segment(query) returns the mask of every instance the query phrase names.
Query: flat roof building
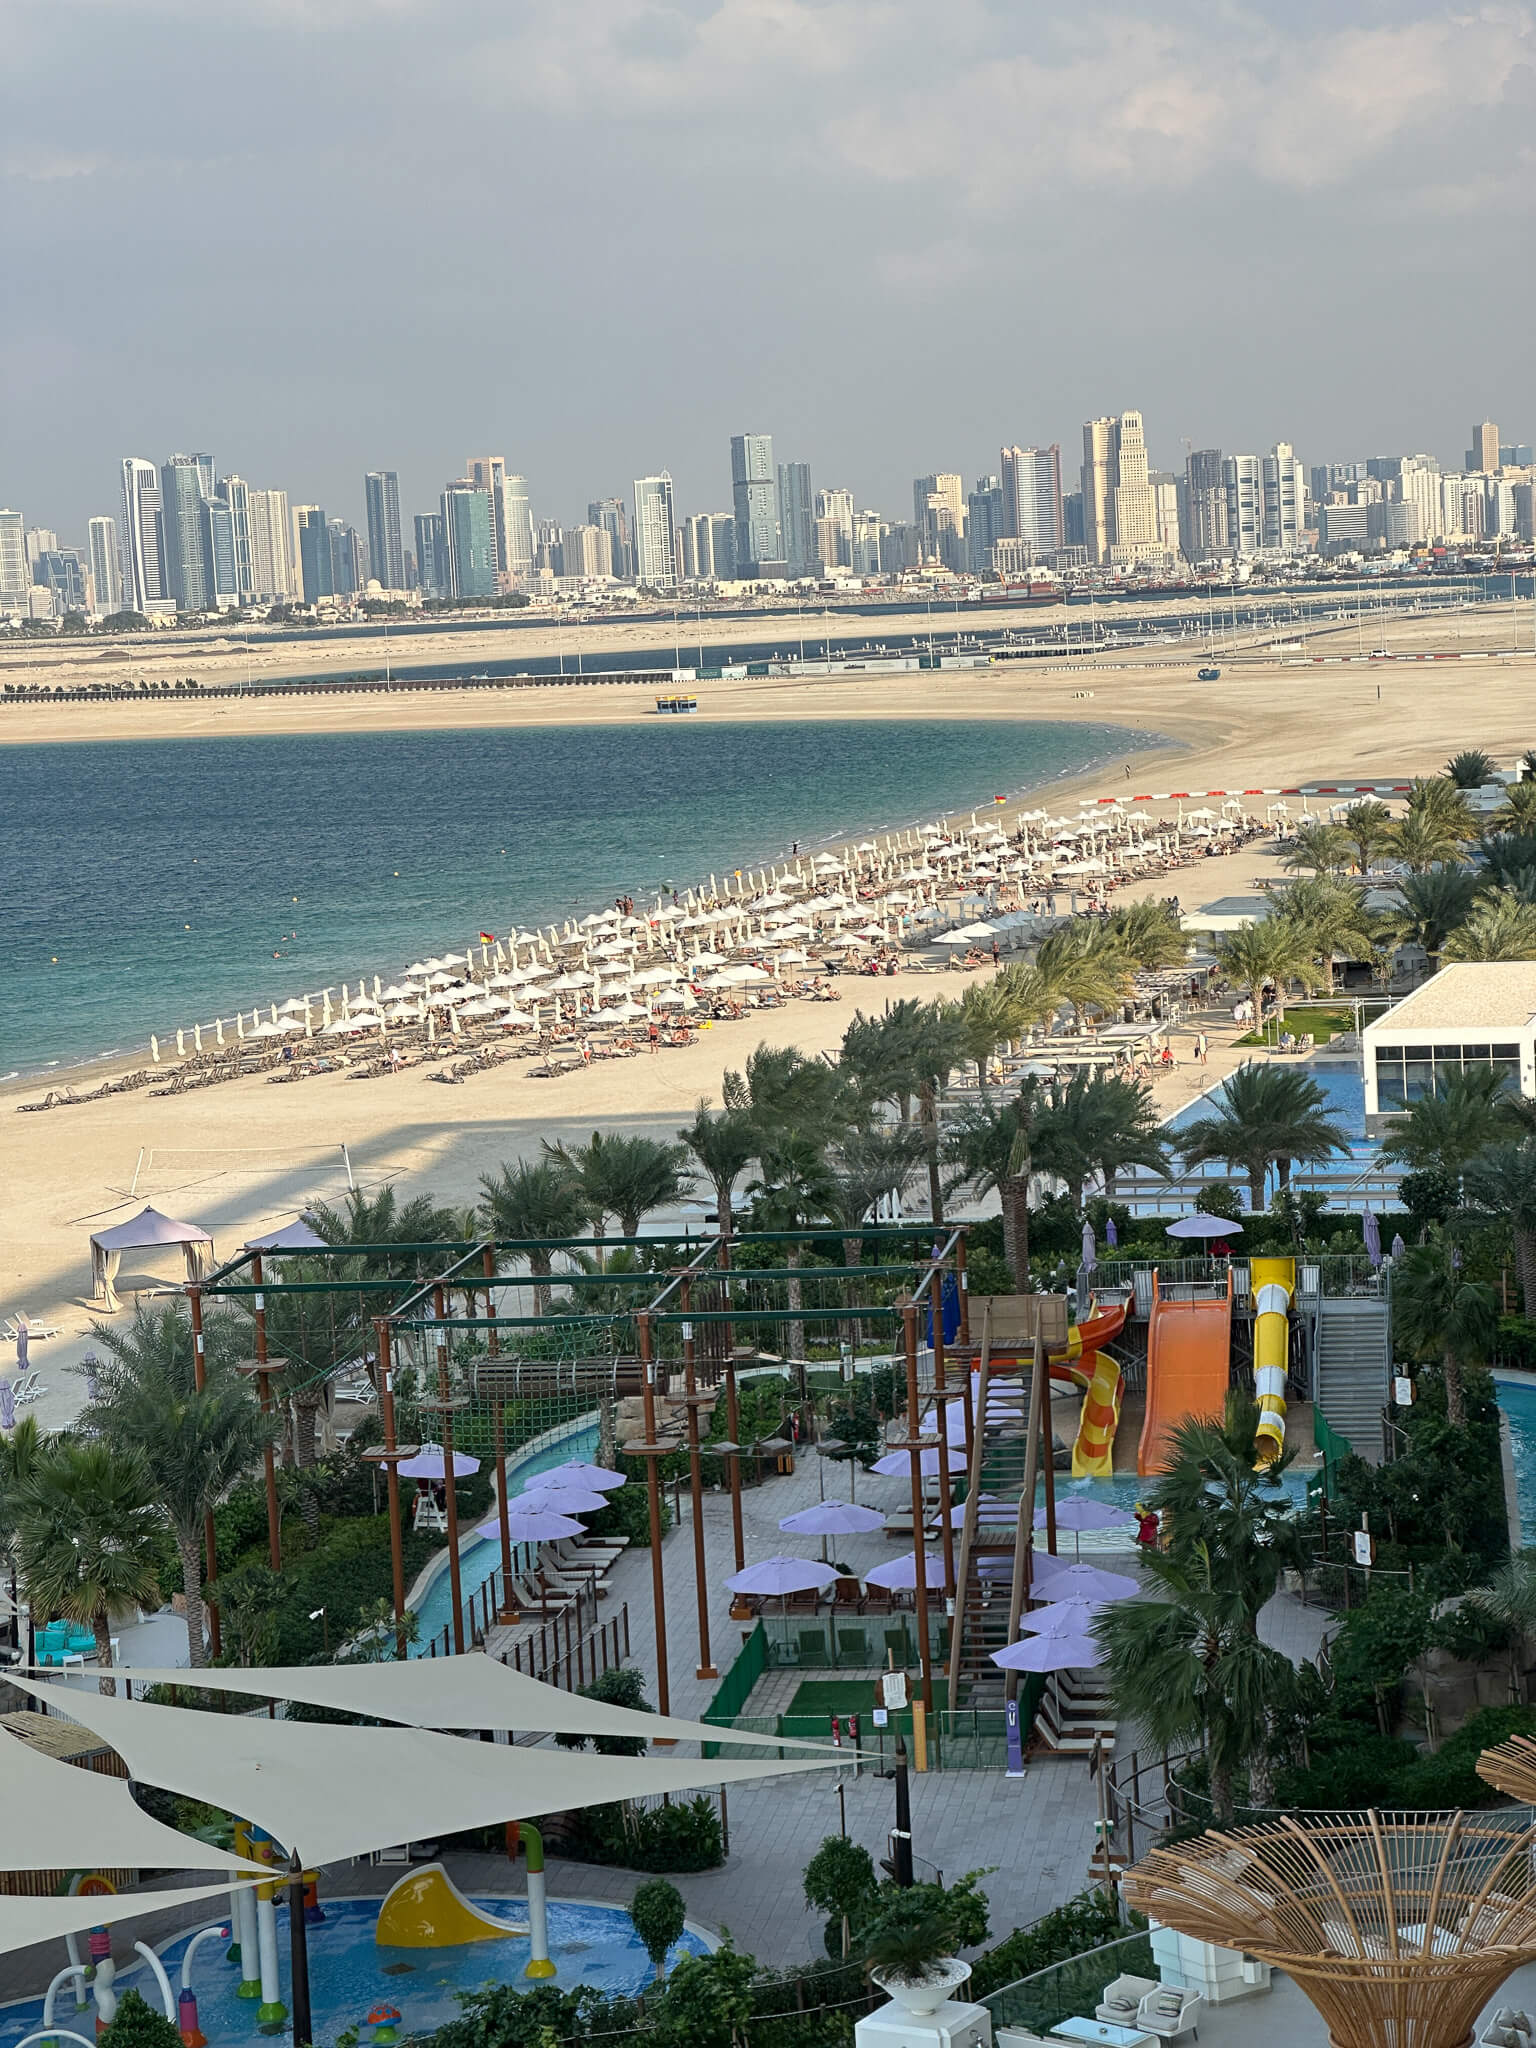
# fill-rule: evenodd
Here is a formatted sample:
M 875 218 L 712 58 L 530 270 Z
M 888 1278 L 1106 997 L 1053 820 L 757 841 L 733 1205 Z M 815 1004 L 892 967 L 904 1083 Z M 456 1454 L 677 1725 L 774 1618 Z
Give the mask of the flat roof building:
M 1402 1112 L 1424 1096 L 1442 1092 L 1447 1082 L 1464 1071 L 1493 1069 L 1502 1075 L 1507 1088 L 1536 1097 L 1536 962 L 1448 964 L 1417 990 L 1363 1030 L 1366 1117 Z

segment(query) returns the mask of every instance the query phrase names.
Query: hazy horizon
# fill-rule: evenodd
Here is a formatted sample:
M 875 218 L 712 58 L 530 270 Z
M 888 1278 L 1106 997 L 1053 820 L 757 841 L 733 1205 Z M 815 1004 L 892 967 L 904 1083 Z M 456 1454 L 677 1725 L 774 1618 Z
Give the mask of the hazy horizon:
M 457 0 L 230 0 L 215 14 L 187 0 L 0 0 L 9 64 L 0 88 L 9 242 L 0 500 L 80 545 L 88 515 L 117 511 L 119 459 L 190 451 L 360 524 L 364 470 L 397 468 L 404 516 L 429 508 L 469 454 L 496 453 L 528 477 L 534 513 L 566 520 L 667 466 L 679 514 L 729 507 L 728 436 L 748 428 L 893 519 L 910 515 L 912 476 L 932 469 L 993 470 L 1001 441 L 1062 443 L 1064 483 L 1075 477 L 1084 418 L 1139 407 L 1157 467 L 1181 467 L 1185 442 L 1257 452 L 1289 439 L 1305 463 L 1422 449 L 1458 465 L 1475 419 L 1496 419 L 1507 442 L 1536 439 L 1527 383 L 1533 283 L 1518 257 L 1530 215 L 1536 24 L 1529 6 L 1191 0 L 1168 22 L 1149 6 L 1085 0 L 1067 16 L 1001 0 L 704 0 L 592 0 L 578 13 Z

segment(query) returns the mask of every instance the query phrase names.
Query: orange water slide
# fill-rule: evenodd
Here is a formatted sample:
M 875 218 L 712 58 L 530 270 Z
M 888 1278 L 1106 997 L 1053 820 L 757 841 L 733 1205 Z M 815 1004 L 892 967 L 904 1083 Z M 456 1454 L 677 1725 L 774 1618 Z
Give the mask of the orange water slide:
M 1138 1452 L 1137 1474 L 1148 1477 L 1166 1469 L 1169 1440 L 1174 1429 L 1188 1417 L 1219 1416 L 1223 1411 L 1229 1382 L 1232 1299 L 1230 1270 L 1225 1296 L 1193 1300 L 1163 1300 L 1154 1273 L 1154 1298 L 1149 1326 L 1145 1416 Z

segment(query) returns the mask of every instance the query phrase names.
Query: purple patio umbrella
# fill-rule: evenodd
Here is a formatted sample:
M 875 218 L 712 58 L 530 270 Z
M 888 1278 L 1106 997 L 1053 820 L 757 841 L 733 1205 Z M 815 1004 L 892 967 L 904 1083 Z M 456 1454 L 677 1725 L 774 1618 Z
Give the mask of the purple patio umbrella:
M 542 1544 L 585 1533 L 583 1525 L 571 1517 L 558 1513 L 541 1511 L 525 1512 L 518 1508 L 510 1508 L 508 1515 L 508 1535 L 513 1544 Z M 493 1519 L 478 1526 L 475 1534 L 487 1540 L 498 1540 L 500 1535 L 500 1520 Z
M 1366 1253 L 1372 1266 L 1378 1268 L 1382 1263 L 1382 1253 L 1379 1222 L 1374 1211 L 1368 1208 L 1364 1211 L 1363 1226 L 1363 1236 Z
M 402 1462 L 397 1469 L 403 1478 L 441 1482 L 445 1479 L 445 1460 L 442 1446 L 434 1443 L 423 1443 L 411 1458 Z M 453 1474 L 455 1479 L 472 1475 L 479 1471 L 479 1460 L 455 1450 L 453 1454 Z
M 574 1487 L 601 1492 L 615 1491 L 627 1484 L 626 1476 L 607 1468 L 577 1461 L 568 1461 L 538 1476 L 541 1485 L 548 1488 Z
M 828 1500 L 812 1505 L 780 1520 L 778 1525 L 784 1532 L 820 1536 L 869 1533 L 884 1528 L 886 1517 L 876 1510 L 851 1502 Z
M 1400 1233 L 1394 1235 L 1391 1248 L 1391 1255 L 1395 1261 L 1400 1261 L 1405 1254 L 1406 1247 Z
M 1242 1234 L 1242 1224 L 1198 1211 L 1178 1219 L 1166 1227 L 1166 1234 L 1173 1238 L 1188 1239 L 1220 1239 Z
M 963 1476 L 966 1470 L 964 1451 L 953 1445 L 927 1447 L 920 1452 L 920 1471 L 924 1478 L 938 1477 L 942 1470 L 951 1476 Z M 910 1474 L 910 1453 L 904 1449 L 891 1453 L 875 1462 L 871 1469 L 877 1476 L 904 1477 Z M 945 1460 L 941 1466 L 941 1448 Z
M 738 1593 L 781 1597 L 801 1591 L 823 1590 L 835 1581 L 838 1574 L 827 1566 L 810 1559 L 787 1556 L 775 1556 L 748 1567 L 724 1580 L 725 1589 Z
M 15 1416 L 14 1382 L 8 1377 L 0 1377 L 0 1430 L 8 1433 L 14 1428 Z
M 1096 1638 L 1086 1635 L 1056 1637 L 1032 1636 L 992 1654 L 991 1660 L 1000 1668 L 1035 1672 L 1056 1672 L 1074 1669 L 1096 1668 L 1103 1660 L 1102 1647 Z
M 1081 1251 L 1081 1263 L 1084 1270 L 1090 1273 L 1095 1269 L 1097 1261 L 1097 1243 L 1092 1224 L 1086 1220 L 1082 1228 Z
M 1135 1517 L 1126 1511 L 1110 1504 L 1084 1496 L 1069 1496 L 1057 1503 L 1055 1513 L 1056 1526 L 1074 1533 L 1075 1555 L 1080 1554 L 1080 1532 L 1120 1527 L 1129 1529 L 1135 1526 Z M 1046 1511 L 1043 1507 L 1035 1511 L 1034 1526 L 1039 1531 L 1048 1527 Z
M 1116 1249 L 1118 1245 L 1118 1232 L 1116 1223 L 1114 1218 L 1111 1216 L 1106 1219 L 1105 1232 L 1106 1244 L 1111 1249 Z
M 978 1521 L 985 1524 L 1014 1526 L 1017 1519 L 1017 1503 L 999 1500 L 990 1495 L 983 1494 L 976 1497 Z M 953 1527 L 963 1527 L 967 1512 L 968 1503 L 960 1503 L 951 1510 L 950 1520 Z
M 1096 1617 L 1108 1603 L 1088 1600 L 1064 1600 L 1040 1608 L 1021 1617 L 1019 1623 L 1021 1632 L 1055 1638 L 1090 1634 Z
M 1047 1555 L 1036 1553 L 1032 1561 L 1032 1588 L 1054 1602 L 1078 1598 L 1099 1601 L 1111 1601 L 1135 1596 L 1140 1590 L 1139 1582 L 1130 1576 L 1106 1572 L 1086 1563 L 1076 1562 L 1069 1565 Z
M 908 1550 L 891 1562 L 877 1567 L 865 1574 L 865 1583 L 891 1590 L 916 1590 L 916 1566 L 914 1554 Z M 929 1589 L 943 1589 L 945 1575 L 942 1557 L 933 1552 L 925 1551 L 924 1582 Z
M 548 1488 L 536 1483 L 510 1500 L 508 1506 L 518 1512 L 546 1512 L 569 1516 L 596 1512 L 608 1505 L 607 1497 L 597 1492 L 574 1487 L 566 1488 Z

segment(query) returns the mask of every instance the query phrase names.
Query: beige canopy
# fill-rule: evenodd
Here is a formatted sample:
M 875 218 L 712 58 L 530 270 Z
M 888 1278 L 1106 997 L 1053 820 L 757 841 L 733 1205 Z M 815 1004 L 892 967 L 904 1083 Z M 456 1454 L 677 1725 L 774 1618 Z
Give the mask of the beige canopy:
M 630 1798 L 769 1779 L 806 1769 L 835 1768 L 849 1760 L 834 1750 L 793 1763 L 611 1758 L 508 1745 L 491 1746 L 414 1728 L 382 1729 L 241 1718 L 91 1695 L 70 1689 L 67 1712 L 111 1745 L 139 1780 L 196 1798 L 256 1821 L 309 1867 L 347 1859 L 393 1843 Z M 13 1684 L 58 1701 L 59 1693 L 36 1679 L 15 1676 Z
M 213 1256 L 213 1236 L 200 1226 L 171 1219 L 148 1204 L 135 1219 L 91 1234 L 93 1295 L 112 1314 L 122 1306 L 113 1288 L 123 1251 L 177 1245 L 183 1249 L 188 1282 L 200 1280 L 207 1260 Z
M 762 1735 L 605 1704 L 514 1671 L 479 1651 L 453 1656 L 371 1664 L 200 1670 L 196 1681 L 199 1687 L 292 1701 L 433 1729 L 484 1729 L 762 1745 Z M 188 1671 L 134 1669 L 130 1675 L 137 1684 L 187 1684 Z M 832 1753 L 829 1744 L 787 1738 L 775 1746 L 801 1748 L 825 1757 Z
M 216 1898 L 228 1899 L 228 1884 L 125 1894 L 35 1897 L 0 1897 L 0 1953 L 7 1953 L 85 1930 L 154 1912 L 166 1911 Z
M 154 1868 L 263 1873 L 264 1867 L 184 1835 L 152 1818 L 134 1802 L 127 1781 L 57 1760 L 5 1731 L 0 1732 L 0 1870 L 15 1871 L 53 1868 L 60 1862 L 60 1842 L 87 1845 L 93 1862 L 101 1868 Z

